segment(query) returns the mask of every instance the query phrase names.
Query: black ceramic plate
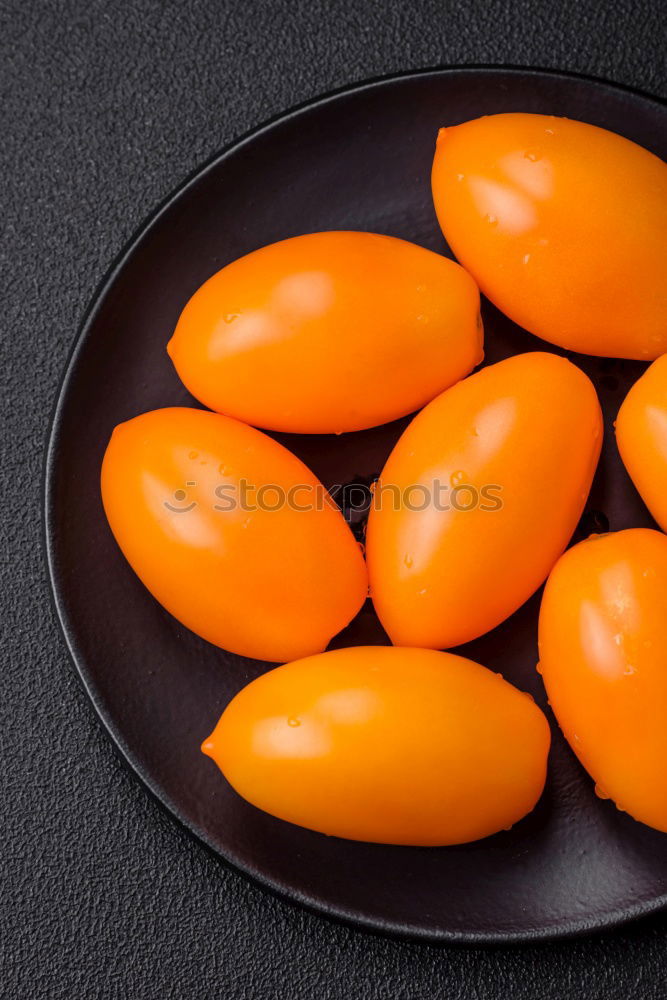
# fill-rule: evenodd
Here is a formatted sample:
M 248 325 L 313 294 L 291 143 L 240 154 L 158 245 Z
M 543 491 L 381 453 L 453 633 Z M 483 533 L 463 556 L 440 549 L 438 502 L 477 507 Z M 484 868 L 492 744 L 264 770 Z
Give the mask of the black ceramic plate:
M 242 801 L 198 748 L 232 695 L 269 665 L 225 653 L 185 630 L 151 598 L 120 555 L 103 516 L 98 483 L 101 457 L 114 425 L 141 412 L 166 405 L 192 403 L 167 358 L 165 346 L 185 301 L 212 272 L 244 253 L 282 238 L 318 230 L 359 229 L 395 235 L 447 253 L 436 223 L 428 184 L 437 127 L 486 114 L 518 110 L 568 116 L 609 128 L 664 156 L 667 152 L 667 109 L 653 100 L 601 82 L 544 72 L 469 68 L 405 75 L 354 87 L 294 111 L 237 142 L 185 183 L 157 212 L 116 263 L 90 309 L 68 367 L 55 415 L 46 471 L 46 539 L 56 605 L 74 662 L 102 720 L 131 766 L 167 808 L 223 858 L 268 887 L 315 910 L 377 930 L 436 940 L 501 942 L 550 937 L 602 928 L 667 904 L 667 839 L 602 801 L 555 727 L 546 792 L 535 811 L 510 831 L 464 847 L 434 849 L 375 846 L 328 838 L 276 820 Z M 596 384 L 605 413 L 607 442 L 580 533 L 609 524 L 612 529 L 653 524 L 616 456 L 612 424 L 625 392 L 643 370 L 642 364 L 573 356 Z M 326 483 L 350 481 L 377 473 L 406 421 L 342 437 L 281 437 Z M 547 705 L 535 664 L 538 595 L 501 627 L 465 648 L 466 654 L 497 671 Z M 518 352 L 550 349 L 484 303 L 487 362 Z M 386 643 L 370 606 L 335 644 Z M 340 351 L 347 350 L 346 332 L 341 330 Z

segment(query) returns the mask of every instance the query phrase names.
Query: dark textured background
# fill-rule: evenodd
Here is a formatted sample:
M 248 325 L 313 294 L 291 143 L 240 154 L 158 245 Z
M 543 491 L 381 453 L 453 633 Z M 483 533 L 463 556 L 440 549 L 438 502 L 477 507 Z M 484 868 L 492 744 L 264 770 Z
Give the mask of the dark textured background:
M 479 62 L 537 65 L 591 73 L 666 96 L 663 25 L 654 0 L 627 3 L 482 2 L 293 0 L 229 2 L 173 0 L 0 0 L 0 108 L 4 118 L 0 146 L 3 205 L 0 213 L 2 378 L 2 665 L 0 669 L 0 922 L 0 996 L 9 1000 L 116 998 L 268 1000 L 426 1000 L 667 998 L 667 917 L 654 918 L 596 938 L 512 950 L 435 948 L 382 939 L 329 923 L 276 900 L 221 866 L 157 807 L 119 762 L 73 674 L 51 610 L 41 548 L 40 478 L 43 444 L 57 383 L 84 308 L 111 260 L 148 212 L 188 173 L 225 143 L 266 118 L 325 90 L 373 75 L 422 66 Z

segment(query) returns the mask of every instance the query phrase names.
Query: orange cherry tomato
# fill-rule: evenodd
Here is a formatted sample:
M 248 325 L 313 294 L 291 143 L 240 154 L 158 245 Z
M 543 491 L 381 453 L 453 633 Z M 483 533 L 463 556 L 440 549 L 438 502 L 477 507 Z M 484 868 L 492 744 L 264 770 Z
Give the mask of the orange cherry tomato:
M 464 643 L 492 629 L 516 610 L 539 587 L 566 546 L 583 511 L 599 455 L 602 438 L 602 418 L 595 390 L 586 375 L 567 360 L 545 352 L 519 355 L 486 368 L 444 392 L 415 417 L 391 453 L 376 488 L 368 523 L 366 547 L 372 598 L 381 621 L 395 645 L 445 648 Z
M 514 321 L 547 341 L 588 354 L 649 360 L 667 351 L 667 165 L 645 149 L 612 132 L 572 120 L 532 114 L 509 113 L 485 117 L 440 130 L 431 177 L 435 206 L 442 230 L 454 254 L 476 280 L 482 292 Z
M 167 349 L 179 375 L 191 393 L 210 408 L 264 428 L 293 432 L 318 433 L 350 431 L 381 424 L 412 412 L 471 371 L 483 358 L 483 335 L 477 286 L 458 264 L 421 247 L 396 238 L 361 232 L 324 232 L 290 238 L 255 251 L 223 268 L 207 281 L 187 303 Z
M 632 529 L 590 538 L 570 549 L 558 562 L 546 585 L 540 614 L 539 629 L 540 667 L 551 705 L 569 744 L 597 784 L 598 795 L 611 799 L 634 818 L 667 833 L 667 597 L 667 536 L 649 529 Z
M 314 474 L 286 448 L 256 429 L 221 415 L 188 408 L 167 408 L 146 413 L 116 427 L 105 454 L 101 479 L 103 504 L 112 531 L 130 565 L 158 601 L 183 624 L 207 640 L 237 654 L 280 662 L 318 652 L 354 617 L 367 596 L 367 576 L 361 551 L 339 510 L 332 505 Z
M 279 667 L 253 681 L 231 701 L 210 738 L 203 745 L 236 791 L 251 803 L 280 818 L 323 833 L 356 840 L 409 845 L 445 845 L 469 842 L 512 826 L 535 806 L 544 786 L 550 732 L 545 717 L 530 697 L 482 666 L 456 655 L 428 650 L 381 647 L 356 647 L 329 652 Z
M 655 361 L 629 392 L 620 409 L 616 423 L 616 437 L 621 457 L 630 476 L 652 515 L 663 530 L 667 532 L 667 354 Z

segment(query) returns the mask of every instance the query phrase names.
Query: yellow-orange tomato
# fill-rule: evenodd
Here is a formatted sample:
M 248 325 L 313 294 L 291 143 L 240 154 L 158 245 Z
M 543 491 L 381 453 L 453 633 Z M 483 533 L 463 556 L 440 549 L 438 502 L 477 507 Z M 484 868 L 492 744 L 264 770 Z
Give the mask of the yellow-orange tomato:
M 573 120 L 530 114 L 509 113 L 485 117 L 440 130 L 432 173 L 435 207 L 445 237 L 459 261 L 474 276 L 484 294 L 517 323 L 546 340 L 586 354 L 651 360 L 667 350 L 667 165 L 645 149 L 609 131 Z
M 355 616 L 367 594 L 367 576 L 361 551 L 341 514 L 327 499 L 323 486 L 299 459 L 267 435 L 230 418 L 194 409 L 168 408 L 143 414 L 115 428 L 104 458 L 101 480 L 103 502 L 109 524 L 128 562 L 158 601 L 182 623 L 205 639 L 235 653 L 267 660 L 282 661 L 319 652 Z
M 211 737 L 202 745 L 238 793 L 256 806 L 284 820 L 331 835 L 358 840 L 407 845 L 449 845 L 475 840 L 513 825 L 533 808 L 543 790 L 550 736 L 547 720 L 531 698 L 482 666 L 451 653 L 387 647 L 357 647 L 329 652 L 282 666 L 249 683 L 229 704 Z
M 210 408 L 264 428 L 293 432 L 318 433 L 351 431 L 384 423 L 416 410 L 466 374 L 483 359 L 483 334 L 479 308 L 479 292 L 473 280 L 458 264 L 421 247 L 396 238 L 363 232 L 324 232 L 295 237 L 264 247 L 226 266 L 207 281 L 187 303 L 167 349 L 179 375 L 192 394 Z
M 650 529 L 633 529 L 592 537 L 569 550 L 555 566 L 544 591 L 539 624 L 540 667 L 552 708 L 571 747 L 597 784 L 598 795 L 610 799 L 636 819 L 667 833 L 667 565 L 667 537 Z
M 667 354 L 654 362 L 641 378 L 633 386 L 620 409 L 616 424 L 616 437 L 622 459 L 636 487 L 653 516 L 663 530 L 667 532 Z
M 443 648 L 458 645 L 489 631 L 515 611 L 542 583 L 567 544 L 582 513 L 600 452 L 602 436 L 601 412 L 593 385 L 580 369 L 557 355 L 538 352 L 516 356 L 484 369 L 446 391 L 418 414 L 398 441 L 380 477 L 369 518 L 366 545 L 372 599 L 381 621 L 395 645 Z

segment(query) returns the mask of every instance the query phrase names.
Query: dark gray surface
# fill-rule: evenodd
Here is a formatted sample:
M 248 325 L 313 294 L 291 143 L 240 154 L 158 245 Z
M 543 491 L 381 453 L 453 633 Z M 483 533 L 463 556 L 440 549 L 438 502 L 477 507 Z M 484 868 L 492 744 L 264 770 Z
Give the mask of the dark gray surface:
M 163 814 L 117 759 L 73 675 L 50 608 L 40 545 L 40 478 L 42 446 L 57 382 L 82 312 L 109 262 L 148 211 L 187 173 L 224 143 L 267 117 L 324 90 L 375 74 L 438 63 L 491 61 L 542 65 L 594 73 L 665 96 L 662 30 L 656 4 L 618 5 L 615 14 L 574 4 L 326 3 L 185 3 L 34 3 L 15 0 L 0 5 L 0 97 L 5 117 L 1 155 L 6 205 L 2 213 L 3 305 L 2 328 L 3 431 L 2 536 L 4 664 L 0 676 L 3 835 L 0 993 L 13 998 L 203 998 L 431 998 L 654 998 L 665 997 L 667 918 L 656 918 L 595 939 L 512 950 L 433 948 L 384 940 L 330 924 L 277 901 L 224 869 Z

